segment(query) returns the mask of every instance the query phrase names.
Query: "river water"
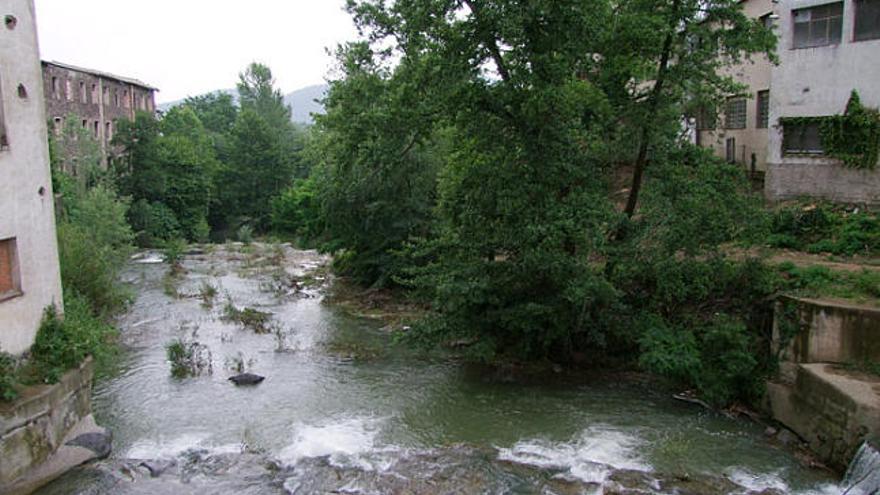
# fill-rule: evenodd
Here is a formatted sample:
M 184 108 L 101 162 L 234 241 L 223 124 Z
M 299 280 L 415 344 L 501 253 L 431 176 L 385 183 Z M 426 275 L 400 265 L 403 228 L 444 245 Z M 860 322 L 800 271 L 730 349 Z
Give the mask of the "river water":
M 96 420 L 114 433 L 114 450 L 109 459 L 75 470 L 42 490 L 41 494 L 320 493 L 776 493 L 827 494 L 842 492 L 830 475 L 802 467 L 788 451 L 767 441 L 761 426 L 724 417 L 671 399 L 667 393 L 631 380 L 587 378 L 560 373 L 547 378 L 521 379 L 467 366 L 447 357 L 417 355 L 394 344 L 389 331 L 376 321 L 352 316 L 324 301 L 319 268 L 329 260 L 316 253 L 281 246 L 229 244 L 184 257 L 185 274 L 173 285 L 165 277 L 169 266 L 147 258 L 132 263 L 125 274 L 138 296 L 120 324 L 122 351 L 118 368 L 97 381 L 93 398 Z M 164 345 L 178 337 L 200 342 L 209 350 L 213 372 L 182 379 L 172 378 Z M 223 318 L 225 304 L 272 313 L 271 333 L 261 335 Z M 236 362 L 267 378 L 255 387 L 235 387 L 228 379 Z M 211 307 L 198 297 L 202 285 L 214 286 L 218 292 Z M 313 284 L 294 284 L 304 276 Z

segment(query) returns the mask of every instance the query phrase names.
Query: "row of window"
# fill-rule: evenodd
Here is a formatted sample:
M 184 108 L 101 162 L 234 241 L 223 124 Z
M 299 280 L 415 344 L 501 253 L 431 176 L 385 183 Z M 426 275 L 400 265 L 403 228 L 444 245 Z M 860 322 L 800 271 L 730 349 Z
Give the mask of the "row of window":
M 81 126 L 84 129 L 90 130 L 95 139 L 99 138 L 100 123 L 97 119 L 91 122 L 87 119 L 82 119 Z M 53 131 L 56 136 L 60 136 L 63 130 L 64 120 L 60 117 L 55 117 L 53 120 Z M 115 125 L 115 121 L 107 121 L 105 124 L 105 131 L 104 136 L 108 141 L 112 139 Z M 77 137 L 74 134 L 74 139 Z
M 79 97 L 79 102 L 85 104 L 95 104 L 99 102 L 99 91 L 97 83 L 92 83 L 89 91 L 87 91 L 86 82 L 80 81 L 78 93 Z M 118 107 L 131 108 L 131 103 L 128 89 L 123 89 L 121 97 L 118 89 L 113 89 L 113 102 L 114 106 Z M 135 94 L 136 108 L 143 111 L 152 110 L 150 99 L 144 94 Z M 73 84 L 71 79 L 64 79 L 64 99 L 70 101 L 74 101 Z M 56 77 L 52 77 L 51 81 L 52 85 L 52 96 L 56 99 L 62 99 L 60 80 Z M 103 104 L 108 106 L 111 104 L 110 95 L 110 88 L 103 86 Z
M 747 99 L 743 96 L 729 97 L 725 102 L 724 113 L 724 123 L 723 127 L 726 129 L 745 129 L 747 126 Z M 755 100 L 756 108 L 756 117 L 755 128 L 768 128 L 769 124 L 769 90 L 757 91 Z M 697 126 L 698 130 L 712 130 L 716 129 L 715 111 L 702 110 L 697 118 Z
M 842 34 L 844 6 L 844 2 L 835 2 L 807 8 L 792 10 L 793 26 L 793 48 L 809 48 L 841 43 Z M 861 41 L 875 39 L 880 39 L 880 0 L 854 0 L 853 5 L 855 9 L 853 32 L 853 41 Z

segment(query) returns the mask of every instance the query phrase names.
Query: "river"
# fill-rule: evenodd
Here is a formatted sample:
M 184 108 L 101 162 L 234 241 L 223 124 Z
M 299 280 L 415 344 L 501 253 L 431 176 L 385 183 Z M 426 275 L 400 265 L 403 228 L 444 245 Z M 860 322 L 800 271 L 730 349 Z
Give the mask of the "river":
M 770 493 L 829 494 L 842 492 L 828 473 L 803 468 L 790 452 L 764 438 L 763 427 L 672 400 L 668 393 L 638 381 L 560 373 L 547 377 L 517 378 L 466 365 L 441 354 L 425 357 L 393 344 L 391 333 L 375 320 L 355 317 L 323 300 L 327 285 L 320 275 L 328 259 L 314 252 L 293 250 L 288 246 L 227 244 L 184 256 L 185 273 L 173 284 L 165 277 L 169 266 L 148 257 L 132 263 L 125 274 L 138 296 L 120 323 L 122 351 L 117 369 L 98 379 L 93 398 L 95 417 L 114 434 L 114 450 L 109 459 L 79 468 L 41 490 L 40 494 L 361 493 Z M 172 377 L 164 346 L 176 337 L 200 342 L 210 351 L 211 373 L 181 379 Z M 258 334 L 224 318 L 226 304 L 272 313 L 271 333 Z M 237 387 L 228 380 L 237 364 L 267 378 L 259 386 Z M 198 295 L 207 285 L 218 289 L 212 306 Z

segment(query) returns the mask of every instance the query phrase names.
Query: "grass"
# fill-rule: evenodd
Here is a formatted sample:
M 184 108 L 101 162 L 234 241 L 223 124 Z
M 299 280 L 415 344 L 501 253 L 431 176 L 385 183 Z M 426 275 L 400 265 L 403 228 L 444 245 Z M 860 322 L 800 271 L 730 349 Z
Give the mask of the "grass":
M 258 334 L 266 334 L 272 331 L 269 324 L 272 317 L 271 313 L 264 312 L 248 307 L 239 310 L 232 302 L 228 302 L 224 308 L 224 319 L 237 323 L 253 331 Z
M 778 269 L 783 279 L 782 286 L 786 292 L 799 296 L 808 297 L 831 297 L 852 300 L 859 302 L 873 302 L 880 303 L 880 272 L 865 269 L 859 272 L 834 271 L 824 266 L 817 265 L 805 267 L 799 267 L 789 262 L 778 265 Z
M 841 368 L 851 371 L 855 371 L 864 373 L 878 377 L 880 377 L 880 362 L 874 361 L 862 361 L 860 362 L 852 362 L 843 364 Z
M 203 281 L 200 287 L 199 292 L 199 296 L 202 300 L 203 306 L 208 307 L 212 307 L 215 299 L 218 293 L 218 291 L 216 287 L 208 282 Z

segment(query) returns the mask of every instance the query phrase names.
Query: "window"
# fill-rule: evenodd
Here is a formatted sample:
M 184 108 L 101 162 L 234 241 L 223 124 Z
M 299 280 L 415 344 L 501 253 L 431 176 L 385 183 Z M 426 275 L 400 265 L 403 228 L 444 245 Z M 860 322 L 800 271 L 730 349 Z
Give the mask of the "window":
M 65 96 L 68 101 L 72 100 L 72 89 L 71 80 L 66 78 L 65 83 Z
M 59 83 L 57 77 L 52 77 L 52 93 L 53 97 L 57 99 L 60 97 L 59 90 Z
M 112 138 L 112 127 L 111 122 L 107 121 L 109 122 L 105 122 L 105 139 L 109 142 Z
M 55 117 L 53 120 L 53 131 L 56 136 L 60 136 L 62 129 L 62 119 L 59 117 Z
M 727 99 L 725 107 L 725 129 L 744 129 L 746 126 L 746 99 L 743 97 L 731 97 Z
M 18 262 L 16 240 L 14 237 L 8 239 L 0 240 L 0 301 L 6 300 L 21 295 L 21 286 Z
M 81 103 L 88 103 L 88 95 L 85 88 L 85 83 L 80 81 L 79 85 L 80 99 Z
M 95 139 L 99 138 L 99 128 L 100 126 L 99 121 L 94 121 L 93 124 L 93 131 L 94 137 Z
M 801 48 L 816 47 L 840 43 L 842 28 L 843 2 L 837 2 L 793 11 L 794 33 L 793 48 Z
M 860 41 L 874 39 L 880 39 L 880 0 L 855 0 L 855 16 L 854 41 Z
M 105 87 L 103 89 L 103 104 L 105 105 L 109 105 L 110 103 L 109 92 L 109 88 Z
M 762 26 L 767 29 L 772 30 L 774 26 L 772 15 L 772 13 L 767 13 L 759 18 L 759 21 Z
M 727 163 L 736 163 L 736 142 L 735 138 L 731 137 L 726 139 L 725 144 L 725 155 Z
M 756 101 L 756 128 L 768 128 L 769 124 L 769 90 L 764 90 L 762 91 L 758 91 Z
M 116 107 L 119 107 L 120 105 L 120 99 L 118 90 L 114 90 L 114 103 Z
M 97 84 L 93 83 L 91 86 L 91 103 L 94 104 L 98 103 L 99 96 L 98 92 L 98 88 Z
M 822 154 L 824 150 L 822 146 L 820 132 L 820 126 L 819 122 L 801 122 L 797 123 L 785 123 L 783 126 L 783 154 Z

